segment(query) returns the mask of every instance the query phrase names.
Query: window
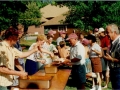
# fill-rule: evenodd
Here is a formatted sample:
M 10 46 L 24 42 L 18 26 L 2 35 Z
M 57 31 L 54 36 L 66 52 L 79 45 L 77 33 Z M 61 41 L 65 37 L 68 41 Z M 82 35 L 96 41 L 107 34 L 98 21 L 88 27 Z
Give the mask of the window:
M 66 30 L 65 26 L 59 26 L 58 29 L 59 31 L 64 30 Z
M 40 25 L 36 25 L 38 26 L 35 26 L 35 28 L 40 28 Z

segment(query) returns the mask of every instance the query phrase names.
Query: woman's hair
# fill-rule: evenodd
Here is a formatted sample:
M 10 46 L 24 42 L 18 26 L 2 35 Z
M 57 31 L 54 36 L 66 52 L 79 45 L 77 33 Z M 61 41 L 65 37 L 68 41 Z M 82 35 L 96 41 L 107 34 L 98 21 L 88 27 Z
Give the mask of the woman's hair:
M 64 41 L 60 41 L 59 46 L 60 44 L 61 49 L 62 48 L 66 45 L 66 42 Z
M 47 39 L 53 38 L 53 36 L 48 34 L 47 37 Z
M 92 40 L 93 43 L 96 42 L 96 37 L 92 35 L 88 35 L 86 38 L 86 39 L 91 40 Z
M 17 32 L 19 31 L 14 28 L 9 28 L 5 31 L 4 38 L 5 39 L 11 39 L 9 38 L 13 39 L 17 39 L 18 38 L 18 34 L 20 34 Z
M 38 40 L 42 41 L 45 40 L 46 42 L 47 39 L 45 35 L 43 34 L 39 34 L 37 37 L 36 41 L 40 41 Z

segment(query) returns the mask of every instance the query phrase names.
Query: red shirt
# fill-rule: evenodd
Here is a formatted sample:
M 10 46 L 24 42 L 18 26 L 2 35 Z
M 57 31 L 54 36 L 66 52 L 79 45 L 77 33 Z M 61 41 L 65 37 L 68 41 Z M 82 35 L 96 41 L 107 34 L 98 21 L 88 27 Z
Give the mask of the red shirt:
M 107 47 L 110 45 L 110 40 L 107 35 L 105 36 L 101 38 L 100 37 L 101 46 L 102 48 Z

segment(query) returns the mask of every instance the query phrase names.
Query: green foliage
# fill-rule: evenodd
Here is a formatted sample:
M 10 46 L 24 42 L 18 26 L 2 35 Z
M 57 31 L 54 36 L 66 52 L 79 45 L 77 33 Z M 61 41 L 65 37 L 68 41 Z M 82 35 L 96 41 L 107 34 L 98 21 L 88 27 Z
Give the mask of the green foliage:
M 8 1 L 5 1 L 7 2 L 1 1 L 0 4 L 0 9 L 1 7 L 0 14 L 0 30 L 2 30 L 6 29 L 11 26 L 16 27 L 17 23 L 22 23 L 25 27 L 26 31 L 28 27 L 30 25 L 40 25 L 40 21 L 41 17 L 42 16 L 40 12 L 40 8 L 41 8 L 46 5 L 47 5 L 47 3 L 43 3 L 40 1 L 33 1 L 35 0 L 31 1 L 17 1 L 12 0 Z
M 24 5 L 22 2 L 18 2 L 6 1 L 7 2 L 1 1 L 0 4 L 0 10 L 1 8 L 0 13 L 0 30 L 3 30 L 7 28 L 12 25 L 13 27 L 15 25 L 18 20 L 17 18 L 19 17 L 19 13 L 24 11 L 26 7 Z
M 120 2 L 118 1 L 111 1 L 113 2 L 109 1 L 81 1 L 77 0 L 79 1 L 74 1 L 64 2 L 66 1 L 59 2 L 61 1 L 56 1 L 56 5 L 60 5 L 61 6 L 65 5 L 70 9 L 69 13 L 66 18 L 66 23 L 70 23 L 71 24 L 77 28 L 84 30 L 92 29 L 101 27 L 105 27 L 107 24 L 111 23 L 115 23 L 119 25 L 120 23 L 120 16 L 119 18 L 120 12 Z
M 40 19 L 42 15 L 41 14 L 39 9 L 40 5 L 39 8 L 36 3 L 37 2 L 29 2 L 26 6 L 27 8 L 25 12 L 24 13 L 22 12 L 20 13 L 19 22 L 25 24 L 26 26 L 35 25 L 40 25 Z

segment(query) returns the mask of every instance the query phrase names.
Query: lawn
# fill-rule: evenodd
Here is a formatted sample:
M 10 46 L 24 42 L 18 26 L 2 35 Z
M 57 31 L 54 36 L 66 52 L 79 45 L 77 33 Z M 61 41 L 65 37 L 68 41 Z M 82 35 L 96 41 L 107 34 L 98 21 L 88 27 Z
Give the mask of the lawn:
M 26 51 L 27 51 L 29 47 L 32 43 L 37 42 L 34 40 L 24 40 L 22 39 L 20 43 L 22 44 L 20 45 L 27 47 L 23 50 Z M 65 90 L 78 90 L 73 86 L 72 85 L 73 81 L 72 83 L 71 78 L 70 76 L 67 83 L 67 84 L 65 88 Z M 86 81 L 86 85 L 84 86 L 86 86 L 86 90 L 90 90 L 91 86 L 92 88 L 92 83 L 91 79 L 87 79 Z M 111 90 L 112 88 L 111 89 L 111 84 L 110 81 L 107 89 L 101 89 L 104 90 Z M 55 41 L 52 43 L 56 45 L 56 42 Z M 104 82 L 102 82 L 102 86 L 104 86 Z

